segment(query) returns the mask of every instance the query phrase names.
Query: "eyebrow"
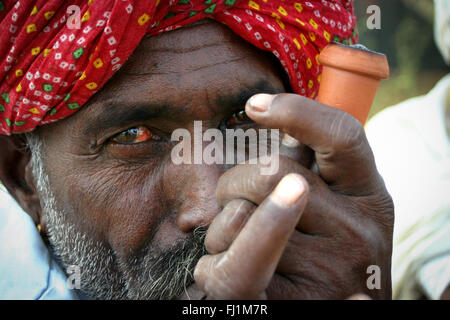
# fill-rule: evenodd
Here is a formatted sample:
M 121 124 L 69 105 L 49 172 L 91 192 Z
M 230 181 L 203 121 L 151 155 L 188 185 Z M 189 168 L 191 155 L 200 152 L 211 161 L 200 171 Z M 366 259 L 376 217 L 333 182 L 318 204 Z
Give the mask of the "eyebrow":
M 170 103 L 163 103 L 139 102 L 130 104 L 129 102 L 112 99 L 111 100 L 98 103 L 102 105 L 102 111 L 96 116 L 89 120 L 89 124 L 83 129 L 83 134 L 87 136 L 112 128 L 116 128 L 141 121 L 145 121 L 154 118 L 162 118 L 175 119 L 181 115 L 186 106 L 177 106 Z M 268 93 L 273 94 L 278 93 L 282 90 L 275 88 L 269 81 L 263 80 L 251 86 L 246 87 L 234 94 L 228 95 L 218 95 L 213 103 L 221 106 L 221 108 L 236 111 L 242 109 L 248 99 L 253 95 L 259 93 Z
M 166 105 L 160 104 L 142 103 L 144 102 L 130 104 L 129 102 L 114 100 L 115 101 L 100 102 L 103 110 L 96 116 L 89 120 L 89 124 L 83 129 L 83 134 L 88 136 L 98 132 L 104 131 L 106 129 L 119 127 L 134 122 L 146 120 L 157 117 L 162 116 L 171 109 Z

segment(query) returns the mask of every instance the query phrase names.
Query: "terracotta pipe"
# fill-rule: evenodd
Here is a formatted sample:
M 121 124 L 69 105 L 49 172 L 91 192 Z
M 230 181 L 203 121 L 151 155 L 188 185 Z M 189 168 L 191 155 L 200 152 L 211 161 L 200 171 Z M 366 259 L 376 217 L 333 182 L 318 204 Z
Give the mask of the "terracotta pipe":
M 387 59 L 385 55 L 380 53 L 374 52 L 359 44 L 350 46 L 336 43 L 332 43 L 323 49 L 319 56 L 319 61 L 323 66 L 318 97 L 318 101 L 329 106 L 337 108 L 346 111 L 357 119 L 364 125 L 366 121 L 381 80 L 389 77 L 389 67 Z M 297 140 L 285 133 L 283 133 L 282 140 L 283 152 L 298 160 L 300 152 L 298 150 L 300 144 Z
M 389 67 L 386 55 L 371 51 L 361 45 L 350 46 L 333 43 L 323 49 L 319 57 L 319 61 L 323 66 L 318 101 L 327 105 L 343 110 L 347 112 L 356 118 L 364 125 L 366 121 L 379 85 L 381 80 L 389 77 Z

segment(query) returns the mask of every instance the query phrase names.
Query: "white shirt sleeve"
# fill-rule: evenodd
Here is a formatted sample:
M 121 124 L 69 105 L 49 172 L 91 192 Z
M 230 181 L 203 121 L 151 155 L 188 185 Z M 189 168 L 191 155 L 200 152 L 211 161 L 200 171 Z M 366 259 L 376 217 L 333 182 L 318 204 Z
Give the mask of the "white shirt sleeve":
M 429 299 L 438 300 L 441 296 L 446 288 L 450 285 L 450 251 L 448 254 L 438 257 L 429 261 L 419 270 L 418 275 L 418 280 L 425 294 Z
M 74 290 L 70 290 L 66 283 L 66 277 L 64 273 L 51 255 L 40 236 L 32 220 L 9 195 L 0 184 L 0 299 L 14 300 L 18 299 L 23 300 L 60 300 L 77 299 L 78 297 Z

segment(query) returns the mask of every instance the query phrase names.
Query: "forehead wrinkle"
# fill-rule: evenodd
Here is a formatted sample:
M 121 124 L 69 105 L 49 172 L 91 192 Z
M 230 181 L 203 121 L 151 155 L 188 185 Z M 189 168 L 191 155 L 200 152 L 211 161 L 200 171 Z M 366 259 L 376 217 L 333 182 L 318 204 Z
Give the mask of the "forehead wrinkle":
M 182 28 L 143 39 L 133 54 L 122 69 L 126 69 L 126 74 L 140 74 L 144 73 L 165 74 L 167 69 L 181 69 L 186 64 L 191 65 L 197 63 L 193 70 L 202 63 L 214 61 L 223 62 L 240 57 L 245 53 L 249 55 L 254 52 L 255 48 L 222 24 L 214 21 L 195 25 L 188 25 Z M 153 71 L 159 67 L 166 67 L 164 71 Z M 181 60 L 185 64 L 180 64 Z
M 246 59 L 248 57 L 246 56 L 242 56 L 244 57 L 239 57 L 232 59 L 221 61 L 216 62 L 202 66 L 192 68 L 184 70 L 178 69 L 171 70 L 165 71 L 152 71 L 136 73 L 128 71 L 124 71 L 123 75 L 131 76 L 137 79 L 142 76 L 157 75 L 177 74 L 181 75 L 194 72 L 199 71 L 220 65 L 224 65 L 242 60 Z
M 174 51 L 165 53 L 161 52 L 154 52 L 150 50 L 146 52 L 139 52 L 130 59 L 121 71 L 121 73 L 130 75 L 149 74 L 161 74 L 177 72 L 189 72 L 198 70 L 206 67 L 237 61 L 251 56 L 251 50 L 243 50 L 239 47 L 240 51 L 235 47 L 222 44 L 216 44 L 218 45 L 202 47 L 188 52 L 181 53 Z

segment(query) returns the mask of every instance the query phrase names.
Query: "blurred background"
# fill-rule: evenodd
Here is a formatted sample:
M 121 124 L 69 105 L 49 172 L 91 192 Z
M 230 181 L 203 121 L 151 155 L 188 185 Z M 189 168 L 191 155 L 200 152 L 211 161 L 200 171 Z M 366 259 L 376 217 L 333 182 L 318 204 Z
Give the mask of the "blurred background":
M 446 65 L 433 40 L 433 27 L 434 9 L 433 0 L 355 0 L 354 5 L 358 22 L 359 42 L 371 49 L 386 54 L 389 61 L 391 72 L 390 78 L 382 82 L 374 102 L 369 118 L 384 108 L 398 103 L 408 98 L 425 94 L 445 75 L 450 72 L 450 68 Z M 371 14 L 365 13 L 369 5 L 376 5 L 380 7 L 381 17 L 381 29 L 368 29 L 366 23 L 368 18 Z

